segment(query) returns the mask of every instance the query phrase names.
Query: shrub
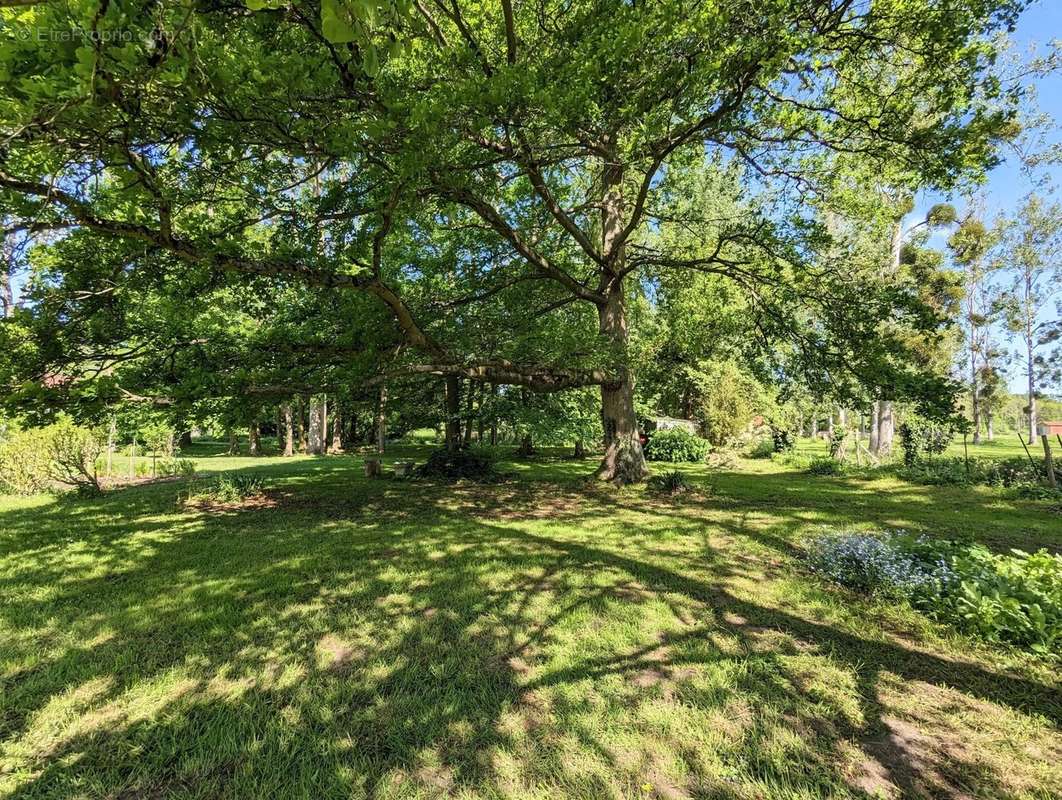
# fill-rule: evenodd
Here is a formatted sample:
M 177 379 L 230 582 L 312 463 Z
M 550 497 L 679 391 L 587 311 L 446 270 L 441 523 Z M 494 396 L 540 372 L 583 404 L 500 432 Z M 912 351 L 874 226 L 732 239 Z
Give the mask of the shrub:
M 954 432 L 950 427 L 933 422 L 924 418 L 915 416 L 904 422 L 899 429 L 903 451 L 904 464 L 909 467 L 915 466 L 925 454 L 939 454 L 944 452 L 950 442 Z
M 868 594 L 906 598 L 932 579 L 918 559 L 899 550 L 888 535 L 849 533 L 838 535 L 827 535 L 812 541 L 808 549 L 808 563 L 813 571 L 841 585 Z
M 791 431 L 778 428 L 772 428 L 772 436 L 773 452 L 778 453 L 791 452 L 795 447 L 795 439 Z
M 223 503 L 239 502 L 250 497 L 262 494 L 265 488 L 265 481 L 261 476 L 252 474 L 230 473 L 222 473 L 206 481 L 191 483 L 188 488 L 188 498 Z
M 868 594 L 904 599 L 927 616 L 985 640 L 1028 648 L 1037 654 L 1056 658 L 1062 656 L 1062 557 L 1042 550 L 1032 555 L 1016 549 L 1007 554 L 996 554 L 979 545 L 923 537 L 913 538 L 898 531 L 881 535 L 843 533 L 824 536 L 813 541 L 808 548 L 808 562 L 813 571 L 837 583 Z
M 654 461 L 673 462 L 703 462 L 711 450 L 711 446 L 708 441 L 697 436 L 682 428 L 674 428 L 653 433 L 647 445 L 645 452 L 647 459 Z
M 906 463 L 897 469 L 897 476 L 910 482 L 925 485 L 961 485 L 974 483 L 977 466 L 972 460 L 969 473 L 964 459 L 960 458 L 941 458 L 928 461 L 918 461 L 910 464 Z
M 811 460 L 807 467 L 806 472 L 809 474 L 823 476 L 830 476 L 842 474 L 844 470 L 843 464 L 833 458 L 825 457 L 818 457 Z
M 425 464 L 418 468 L 416 472 L 417 476 L 450 480 L 469 480 L 477 482 L 490 482 L 499 479 L 493 454 L 487 450 L 476 448 L 451 451 L 444 449 L 434 451 L 428 458 Z
M 0 484 L 10 493 L 26 495 L 44 491 L 50 486 L 50 478 L 48 470 L 49 454 L 48 436 L 43 429 L 31 429 L 12 433 L 0 446 Z
M 900 477 L 911 482 L 928 485 L 959 485 L 976 484 L 1019 489 L 1024 487 L 1030 496 L 1039 496 L 1043 494 L 1035 489 L 1046 481 L 1046 467 L 1040 463 L 1035 466 L 1024 458 L 1012 458 L 1001 460 L 970 459 L 968 463 L 961 456 L 919 461 L 911 465 L 904 464 L 898 468 L 896 474 Z M 1062 473 L 1056 468 L 1057 480 L 1062 483 Z M 1051 491 L 1047 490 L 1046 495 L 1051 496 Z
M 692 487 L 683 474 L 677 470 L 673 470 L 650 477 L 647 482 L 647 486 L 650 490 L 661 493 L 672 494 L 676 494 L 690 491 Z
M 101 488 L 96 468 L 96 463 L 103 448 L 103 439 L 98 432 L 75 425 L 69 418 L 64 418 L 47 429 L 50 443 L 50 473 L 54 480 L 82 491 L 98 492 Z
M 192 459 L 168 458 L 157 462 L 156 469 L 157 475 L 165 477 L 171 477 L 175 476 L 186 477 L 194 477 L 196 469 L 195 463 Z
M 775 445 L 773 437 L 762 437 L 754 440 L 745 448 L 744 453 L 745 457 L 753 459 L 759 459 L 770 458 L 775 451 Z
M 839 460 L 844 458 L 848 441 L 848 429 L 842 426 L 836 426 L 828 441 L 829 453 L 832 459 Z
M 96 469 L 96 462 L 102 449 L 102 437 L 96 432 L 77 425 L 67 416 L 53 424 L 43 428 L 17 432 L 0 446 L 0 479 L 9 491 L 20 494 L 30 494 L 43 491 L 57 484 L 62 484 L 82 492 L 97 492 L 101 489 Z

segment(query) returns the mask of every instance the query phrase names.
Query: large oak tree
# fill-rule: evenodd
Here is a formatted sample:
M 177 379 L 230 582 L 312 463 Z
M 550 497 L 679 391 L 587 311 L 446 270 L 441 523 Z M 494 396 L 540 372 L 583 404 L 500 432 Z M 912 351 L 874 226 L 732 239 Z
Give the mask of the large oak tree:
M 897 299 L 868 287 L 858 308 L 836 301 L 848 291 L 844 269 L 823 256 L 822 239 L 804 205 L 830 185 L 832 158 L 841 153 L 909 188 L 946 185 L 992 164 L 994 143 L 1011 118 L 997 84 L 987 78 L 994 30 L 1012 25 L 1025 0 L 702 0 L 537 2 L 438 0 L 389 3 L 256 0 L 243 6 L 209 0 L 58 0 L 6 10 L 0 59 L 0 179 L 4 212 L 34 231 L 57 229 L 123 243 L 130 268 L 142 269 L 159 259 L 251 283 L 265 277 L 322 293 L 351 292 L 371 298 L 389 315 L 401 344 L 393 369 L 549 390 L 599 385 L 607 450 L 599 473 L 617 481 L 639 480 L 647 472 L 636 432 L 628 295 L 660 272 L 703 271 L 733 281 L 766 322 L 764 336 L 797 338 L 824 358 L 873 346 L 874 318 L 894 313 Z M 665 214 L 676 161 L 704 156 L 740 165 L 749 201 L 738 218 L 714 222 L 699 245 L 676 253 L 661 247 L 660 229 L 678 223 Z M 586 307 L 595 319 L 580 348 L 535 350 L 536 336 L 520 336 L 519 361 L 482 349 L 498 336 L 468 335 L 460 317 L 482 303 L 512 310 L 522 296 L 544 303 L 519 319 L 527 332 L 582 320 L 571 308 Z M 799 304 L 814 310 L 806 315 L 777 311 Z

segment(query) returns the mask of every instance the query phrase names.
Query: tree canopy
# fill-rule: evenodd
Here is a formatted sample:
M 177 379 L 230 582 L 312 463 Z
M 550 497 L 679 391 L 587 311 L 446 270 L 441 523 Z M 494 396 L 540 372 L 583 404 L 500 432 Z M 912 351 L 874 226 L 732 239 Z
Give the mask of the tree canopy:
M 770 2 L 464 1 L 183 3 L 170 0 L 63 0 L 3 9 L 0 55 L 0 199 L 7 229 L 49 236 L 34 258 L 33 305 L 5 326 L 10 380 L 23 399 L 45 391 L 105 399 L 123 394 L 173 400 L 214 395 L 290 395 L 332 385 L 373 385 L 405 375 L 447 376 L 547 392 L 599 386 L 606 451 L 600 474 L 622 482 L 646 475 L 637 429 L 631 328 L 641 300 L 692 304 L 684 323 L 723 337 L 732 324 L 747 334 L 749 357 L 775 377 L 798 373 L 856 399 L 867 385 L 887 386 L 894 399 L 939 400 L 943 388 L 905 355 L 912 331 L 932 332 L 941 318 L 911 282 L 882 281 L 868 263 L 888 261 L 889 239 L 855 249 L 829 232 L 828 213 L 884 224 L 903 215 L 904 198 L 920 187 L 948 188 L 992 166 L 1000 140 L 1012 134 L 1017 95 L 991 76 L 996 32 L 1014 24 L 1025 0 L 774 0 Z M 700 294 L 683 302 L 678 289 L 692 284 Z

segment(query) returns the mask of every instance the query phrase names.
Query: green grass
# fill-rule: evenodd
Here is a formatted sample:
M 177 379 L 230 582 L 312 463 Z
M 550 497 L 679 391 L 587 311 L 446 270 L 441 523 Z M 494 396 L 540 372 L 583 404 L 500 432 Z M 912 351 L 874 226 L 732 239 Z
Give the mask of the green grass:
M 1062 692 L 1052 666 L 957 637 L 900 607 L 865 602 L 815 582 L 799 566 L 800 543 L 822 527 L 905 527 L 936 535 L 971 536 L 994 547 L 1062 547 L 1062 518 L 1046 504 L 1014 501 L 993 490 L 913 486 L 891 479 L 813 478 L 766 459 L 714 474 L 701 467 L 680 467 L 699 491 L 668 500 L 638 488 L 615 490 L 583 482 L 591 463 L 552 459 L 502 464 L 517 480 L 485 487 L 365 479 L 359 456 L 277 458 L 224 457 L 222 445 L 197 445 L 191 453 L 206 473 L 251 469 L 266 480 L 268 502 L 221 508 L 178 505 L 181 481 L 137 485 L 89 499 L 0 499 L 0 797 L 361 798 L 627 798 L 1056 797 L 1062 794 Z M 425 451 L 406 446 L 384 459 L 424 457 Z

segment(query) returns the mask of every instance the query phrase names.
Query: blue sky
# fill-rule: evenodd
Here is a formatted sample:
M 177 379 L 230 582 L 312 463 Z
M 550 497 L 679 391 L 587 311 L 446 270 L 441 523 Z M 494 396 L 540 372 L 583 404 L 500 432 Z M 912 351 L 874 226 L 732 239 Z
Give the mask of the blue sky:
M 1024 13 L 1012 38 L 1018 51 L 1025 55 L 1031 47 L 1037 47 L 1041 53 L 1045 53 L 1051 40 L 1062 39 L 1062 0 L 1040 0 Z M 988 184 L 983 188 L 989 215 L 1015 208 L 1032 187 L 1022 175 L 1012 157 L 990 173 Z M 1037 97 L 1037 106 L 1058 122 L 1062 121 L 1062 74 L 1056 72 L 1045 78 L 1034 81 Z M 1053 169 L 1047 170 L 1057 189 L 1062 183 L 1062 167 L 1056 165 Z M 1062 142 L 1062 131 L 1056 123 L 1054 132 L 1050 135 L 1053 142 Z M 936 201 L 936 196 L 927 196 L 921 205 L 927 207 Z

